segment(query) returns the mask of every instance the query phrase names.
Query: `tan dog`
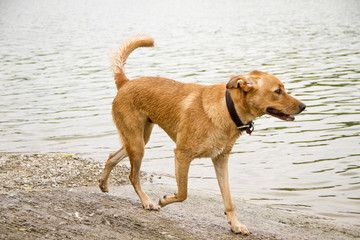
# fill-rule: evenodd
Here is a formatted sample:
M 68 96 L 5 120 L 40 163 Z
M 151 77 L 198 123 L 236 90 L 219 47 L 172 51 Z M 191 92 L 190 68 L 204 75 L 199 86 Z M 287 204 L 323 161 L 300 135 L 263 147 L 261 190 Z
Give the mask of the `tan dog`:
M 142 77 L 129 81 L 124 72 L 124 64 L 130 53 L 136 48 L 153 46 L 153 39 L 147 36 L 136 36 L 126 41 L 118 50 L 114 52 L 112 62 L 115 81 L 118 92 L 113 102 L 112 109 L 113 118 L 122 140 L 123 145 L 121 149 L 110 155 L 100 180 L 100 189 L 104 192 L 108 192 L 108 178 L 111 171 L 118 162 L 128 156 L 131 164 L 131 172 L 129 178 L 145 209 L 152 210 L 158 210 L 169 203 L 184 201 L 187 197 L 188 172 L 191 161 L 196 158 L 208 157 L 212 159 L 225 206 L 225 212 L 232 231 L 236 233 L 249 234 L 248 229 L 240 223 L 235 215 L 230 193 L 228 181 L 228 162 L 229 154 L 235 142 L 243 130 L 252 131 L 252 120 L 265 114 L 269 114 L 284 120 L 294 120 L 293 115 L 300 113 L 305 109 L 305 105 L 285 92 L 284 86 L 279 79 L 267 73 L 256 71 L 232 77 L 228 83 L 209 86 L 194 84 L 185 84 L 169 79 L 157 77 Z M 154 124 L 158 124 L 171 138 L 176 143 L 175 156 L 175 169 L 178 191 L 174 196 L 165 196 L 159 199 L 159 206 L 151 201 L 140 185 L 140 168 L 144 152 L 144 148 L 149 139 Z M 237 127 L 236 116 L 249 125 Z

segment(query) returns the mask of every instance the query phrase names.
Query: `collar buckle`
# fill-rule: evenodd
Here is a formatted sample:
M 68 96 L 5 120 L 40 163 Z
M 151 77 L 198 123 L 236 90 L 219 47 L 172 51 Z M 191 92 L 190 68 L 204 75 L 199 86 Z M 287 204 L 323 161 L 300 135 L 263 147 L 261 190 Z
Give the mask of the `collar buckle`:
M 250 123 L 240 126 L 238 126 L 237 129 L 241 131 L 246 131 L 247 133 L 247 134 L 251 135 L 251 134 L 254 130 L 254 122 L 252 121 L 248 122 Z

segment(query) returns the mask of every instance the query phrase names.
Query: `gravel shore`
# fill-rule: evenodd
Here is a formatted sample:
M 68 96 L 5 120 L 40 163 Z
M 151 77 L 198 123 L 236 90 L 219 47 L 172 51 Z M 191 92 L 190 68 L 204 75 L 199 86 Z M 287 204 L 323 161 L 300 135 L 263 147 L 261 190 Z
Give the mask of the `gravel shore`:
M 34 154 L 30 155 L 22 154 L 0 153 L 0 180 L 2 184 L 0 192 L 0 239 L 249 239 L 360 239 L 360 231 L 356 225 L 343 224 L 331 219 L 316 217 L 247 203 L 238 199 L 234 200 L 238 217 L 249 229 L 253 235 L 247 237 L 231 233 L 222 211 L 223 207 L 221 196 L 189 190 L 189 198 L 184 202 L 167 206 L 158 212 L 144 211 L 128 180 L 129 169 L 125 166 L 120 164 L 113 170 L 109 181 L 110 194 L 101 193 L 97 186 L 99 178 L 105 164 L 81 158 L 73 154 Z M 175 191 L 171 186 L 151 184 L 152 176 L 142 173 L 144 188 L 149 195 L 154 200 L 165 193 L 171 193 Z

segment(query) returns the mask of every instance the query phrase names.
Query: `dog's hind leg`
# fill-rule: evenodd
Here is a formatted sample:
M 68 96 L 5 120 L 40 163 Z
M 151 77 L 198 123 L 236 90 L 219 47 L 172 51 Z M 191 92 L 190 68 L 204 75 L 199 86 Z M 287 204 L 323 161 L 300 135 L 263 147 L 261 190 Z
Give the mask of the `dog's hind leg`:
M 151 135 L 154 124 L 150 122 L 146 122 L 144 126 L 144 139 L 145 145 L 147 144 L 150 138 L 150 134 Z
M 181 151 L 175 150 L 175 171 L 178 188 L 178 192 L 173 195 L 175 196 L 166 196 L 166 195 L 161 198 L 160 197 L 159 203 L 162 207 L 174 202 L 179 202 L 184 201 L 187 197 L 188 172 L 189 170 L 190 164 L 193 159 L 185 154 L 184 155 Z
M 120 161 L 126 157 L 127 157 L 127 154 L 124 146 L 116 152 L 110 154 L 101 177 L 99 181 L 99 186 L 102 192 L 108 192 L 108 179 L 110 174 L 112 170 Z M 144 140 L 145 144 L 149 141 L 150 137 L 153 127 L 154 124 L 147 122 L 144 127 Z
M 129 178 L 133 186 L 135 191 L 139 197 L 141 202 L 144 209 L 149 210 L 159 210 L 160 206 L 156 204 L 153 203 L 144 191 L 141 186 L 140 177 L 140 169 L 144 152 L 145 141 L 142 139 L 138 141 L 134 139 L 132 139 L 132 145 L 126 145 L 126 148 L 130 159 L 131 167 Z
M 101 177 L 99 181 L 99 186 L 102 192 L 108 192 L 108 179 L 110 174 L 112 170 L 120 161 L 126 157 L 127 157 L 127 154 L 124 147 L 123 147 L 116 152 L 111 154 L 110 154 Z
M 140 177 L 140 170 L 142 161 L 144 154 L 144 149 L 145 145 L 148 141 L 152 130 L 153 124 L 149 122 L 139 122 L 133 119 L 128 121 L 131 123 L 120 125 L 120 131 L 124 129 L 128 134 L 122 134 L 122 139 L 127 153 L 130 160 L 131 168 L 129 178 L 132 184 L 135 191 L 139 197 L 141 202 L 144 209 L 149 210 L 159 210 L 161 207 L 153 203 L 144 191 L 141 186 Z

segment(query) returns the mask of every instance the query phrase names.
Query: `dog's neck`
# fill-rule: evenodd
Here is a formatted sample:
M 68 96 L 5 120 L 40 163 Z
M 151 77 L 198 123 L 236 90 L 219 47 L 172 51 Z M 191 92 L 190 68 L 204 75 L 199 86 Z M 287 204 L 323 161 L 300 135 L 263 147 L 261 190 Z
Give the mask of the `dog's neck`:
M 238 130 L 242 131 L 246 131 L 250 136 L 254 129 L 254 125 L 253 121 L 250 121 L 244 124 L 241 120 L 237 112 L 233 101 L 231 97 L 231 95 L 228 89 L 226 89 L 225 97 L 226 101 L 227 108 L 230 115 Z

